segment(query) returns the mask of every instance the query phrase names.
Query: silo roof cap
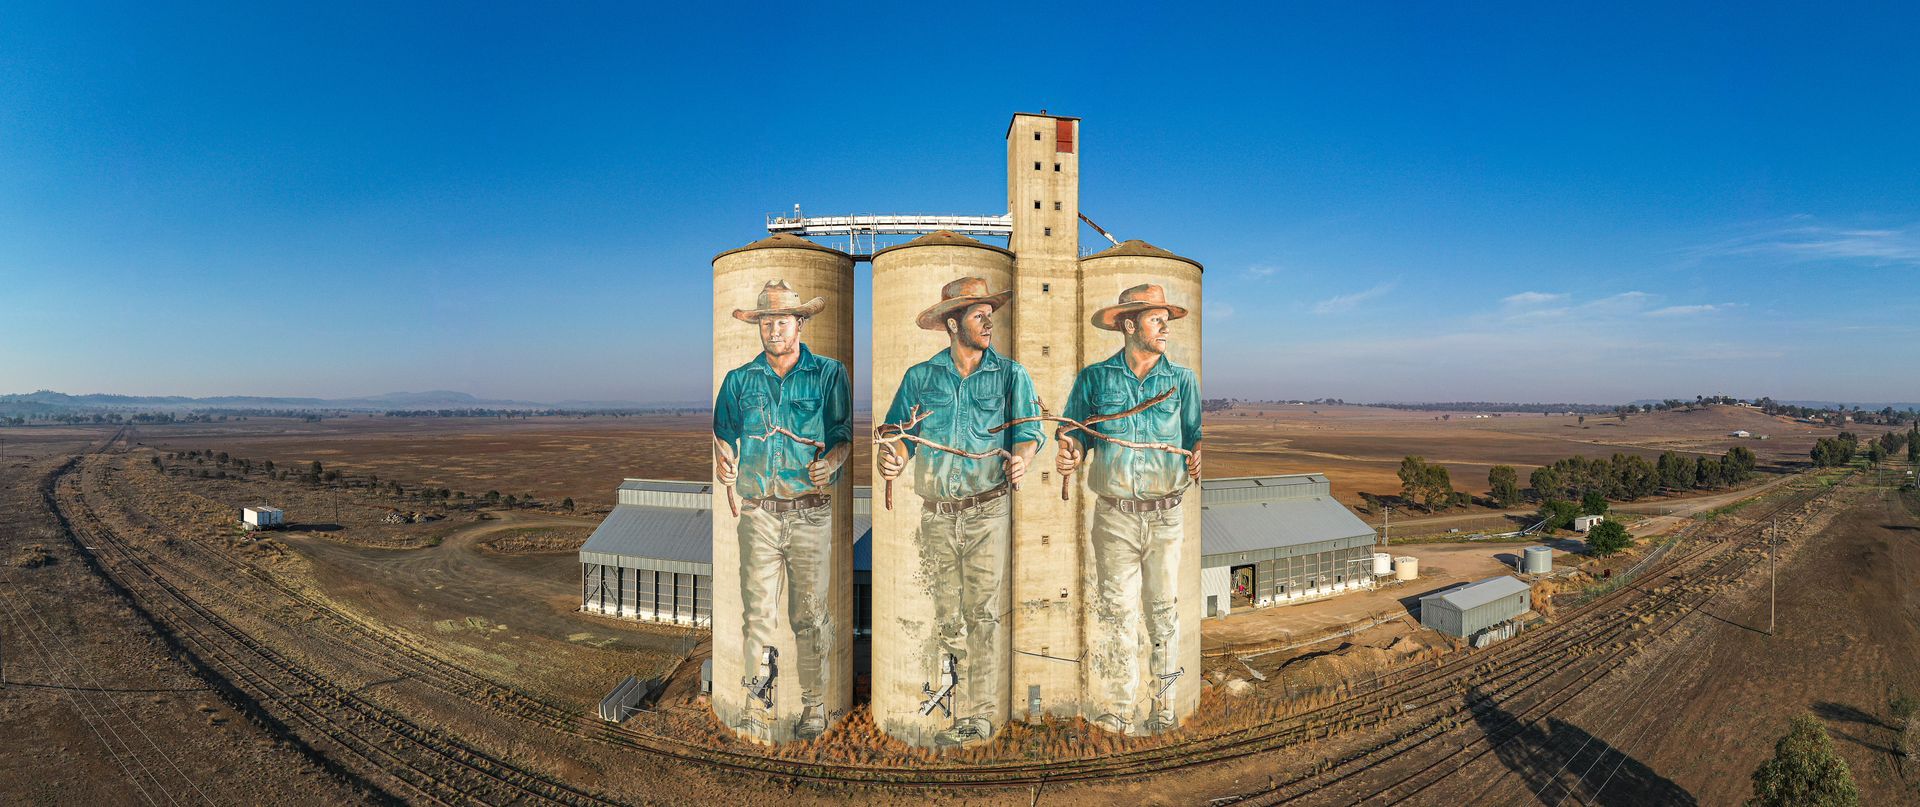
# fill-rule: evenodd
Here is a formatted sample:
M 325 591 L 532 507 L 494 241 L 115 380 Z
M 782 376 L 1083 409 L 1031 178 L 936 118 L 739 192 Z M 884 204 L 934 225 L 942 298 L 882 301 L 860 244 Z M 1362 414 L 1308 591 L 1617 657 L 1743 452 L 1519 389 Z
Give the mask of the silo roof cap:
M 946 230 L 939 230 L 919 237 L 907 242 L 883 248 L 875 252 L 874 256 L 895 250 L 923 246 L 953 246 L 979 248 L 999 252 L 1009 256 L 1014 255 L 1010 250 L 980 241 L 965 235 Z
M 1085 261 L 1108 257 L 1120 257 L 1124 256 L 1164 258 L 1187 262 L 1204 272 L 1204 268 L 1199 262 L 1152 245 L 1140 240 L 1128 240 L 1100 252 L 1089 255 L 1080 260 Z
M 781 248 L 812 250 L 830 253 L 851 260 L 851 256 L 841 251 L 817 243 L 802 237 L 786 233 L 778 233 L 741 247 L 725 251 L 715 256 L 714 260 L 733 254 L 758 249 Z

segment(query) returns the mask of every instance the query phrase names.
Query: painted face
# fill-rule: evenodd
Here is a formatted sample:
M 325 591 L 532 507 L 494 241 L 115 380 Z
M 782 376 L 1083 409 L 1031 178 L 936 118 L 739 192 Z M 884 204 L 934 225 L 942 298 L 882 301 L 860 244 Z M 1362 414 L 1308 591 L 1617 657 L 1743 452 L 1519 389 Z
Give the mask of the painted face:
M 991 344 L 993 307 L 984 303 L 976 303 L 968 307 L 957 321 L 958 330 L 956 335 L 960 343 L 974 350 L 986 350 Z
M 757 321 L 764 352 L 771 357 L 779 357 L 788 355 L 798 350 L 800 343 L 800 335 L 804 325 L 804 320 L 791 315 L 764 316 Z
M 1164 354 L 1169 342 L 1171 317 L 1167 309 L 1156 308 L 1142 311 L 1124 322 L 1131 323 L 1126 326 L 1128 344 L 1137 348 L 1157 354 Z

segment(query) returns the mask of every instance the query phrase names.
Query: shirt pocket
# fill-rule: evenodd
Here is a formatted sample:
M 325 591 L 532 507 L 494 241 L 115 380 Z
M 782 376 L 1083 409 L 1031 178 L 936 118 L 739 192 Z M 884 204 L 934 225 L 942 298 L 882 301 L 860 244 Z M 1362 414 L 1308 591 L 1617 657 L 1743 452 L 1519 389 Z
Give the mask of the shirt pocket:
M 1157 439 L 1170 442 L 1179 440 L 1181 428 L 1180 410 L 1181 406 L 1180 393 L 1177 388 L 1170 388 L 1173 392 L 1166 400 L 1154 406 L 1150 411 L 1152 415 L 1151 421 L 1155 427 Z
M 916 388 L 916 401 L 922 413 L 929 415 L 922 422 L 918 433 L 945 436 L 951 430 L 953 418 L 954 390 L 936 381 L 928 381 Z
M 1131 408 L 1132 404 L 1125 392 L 1120 391 L 1099 392 L 1094 399 L 1096 414 L 1107 415 L 1115 414 Z M 1138 415 L 1130 417 L 1104 421 L 1094 425 L 1098 430 L 1107 435 L 1125 437 L 1133 432 L 1132 422 Z
M 793 419 L 789 426 L 795 428 L 813 424 L 821 406 L 821 399 L 817 397 L 794 397 L 787 400 L 787 406 L 793 414 Z
M 770 397 L 764 393 L 748 393 L 741 396 L 739 400 L 743 415 L 742 422 L 742 434 L 747 437 L 758 437 L 764 435 L 769 425 L 768 407 L 770 403 Z
M 983 388 L 972 391 L 969 399 L 974 411 L 975 416 L 972 420 L 975 431 L 982 436 L 988 434 L 988 430 L 1007 421 L 1007 395 L 1003 389 Z

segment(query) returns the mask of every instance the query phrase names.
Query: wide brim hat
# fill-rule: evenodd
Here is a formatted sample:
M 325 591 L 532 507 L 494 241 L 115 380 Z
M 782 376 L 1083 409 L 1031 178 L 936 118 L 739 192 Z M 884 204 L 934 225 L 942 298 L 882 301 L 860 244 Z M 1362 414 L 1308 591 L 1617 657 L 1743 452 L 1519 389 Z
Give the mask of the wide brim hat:
M 800 303 L 800 295 L 786 284 L 782 278 L 769 281 L 758 294 L 755 309 L 737 309 L 732 312 L 734 318 L 747 322 L 756 322 L 767 317 L 789 315 L 808 319 L 824 309 L 826 301 L 821 297 L 816 297 L 804 303 Z
M 1144 284 L 1122 291 L 1117 304 L 1099 309 L 1092 315 L 1091 322 L 1097 328 L 1113 331 L 1121 330 L 1118 321 L 1121 317 L 1146 310 L 1163 309 L 1169 311 L 1169 320 L 1176 320 L 1187 316 L 1188 309 L 1166 302 L 1164 289 L 1156 284 Z
M 984 303 L 997 310 L 1005 306 L 1012 298 L 1012 290 L 991 293 L 985 279 L 977 277 L 964 277 L 946 284 L 941 291 L 942 300 L 917 315 L 916 323 L 920 329 L 945 331 L 944 321 L 954 312 L 964 311 L 972 305 Z

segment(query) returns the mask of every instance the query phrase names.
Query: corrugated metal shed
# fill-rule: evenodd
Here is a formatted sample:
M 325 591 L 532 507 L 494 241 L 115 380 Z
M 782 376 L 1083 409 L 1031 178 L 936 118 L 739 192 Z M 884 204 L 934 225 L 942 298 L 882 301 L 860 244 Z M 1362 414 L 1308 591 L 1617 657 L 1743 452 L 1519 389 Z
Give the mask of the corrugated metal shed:
M 1472 636 L 1482 630 L 1525 613 L 1530 607 L 1530 585 L 1512 576 L 1499 576 L 1463 585 L 1444 591 L 1420 597 L 1420 620 L 1423 625 L 1460 637 Z
M 1202 554 L 1209 557 L 1264 552 L 1263 557 L 1283 557 L 1372 544 L 1375 539 L 1374 530 L 1330 497 L 1281 498 L 1264 502 L 1216 505 L 1209 503 L 1202 507 Z M 1207 501 L 1211 503 L 1212 491 L 1207 490 Z
M 628 479 L 618 488 L 620 502 L 581 547 L 579 559 L 583 563 L 708 575 L 712 575 L 712 486 L 702 483 Z M 855 576 L 862 579 L 871 569 L 871 488 L 856 488 L 853 514 Z M 656 502 L 644 505 L 636 501 Z

